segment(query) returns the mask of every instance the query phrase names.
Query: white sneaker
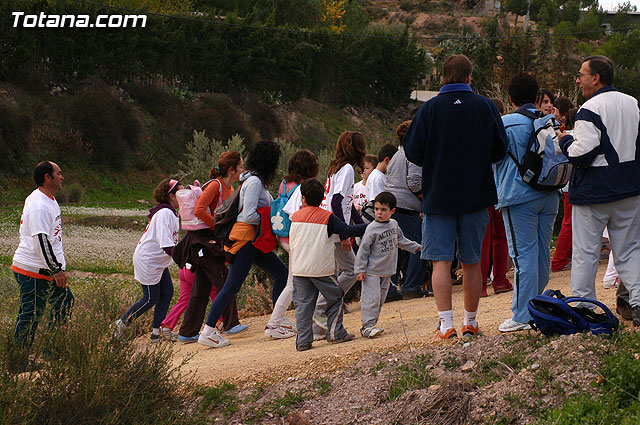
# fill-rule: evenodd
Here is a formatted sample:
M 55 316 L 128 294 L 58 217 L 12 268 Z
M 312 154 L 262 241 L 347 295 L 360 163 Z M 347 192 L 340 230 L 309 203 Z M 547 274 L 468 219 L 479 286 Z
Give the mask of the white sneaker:
M 162 337 L 165 340 L 173 342 L 176 342 L 178 338 L 178 334 L 177 333 L 173 333 L 171 329 L 165 327 L 161 327 L 160 330 Z
M 618 278 L 603 281 L 603 285 L 605 289 L 609 289 L 616 288 L 618 287 L 619 279 L 619 277 L 616 277 Z
M 267 325 L 265 328 L 265 336 L 276 339 L 284 339 L 296 336 L 296 333 L 282 326 L 271 327 Z
M 110 325 L 110 328 L 112 328 L 114 333 L 117 338 L 123 338 L 127 327 L 125 323 L 120 319 L 117 320 L 117 321 Z
M 504 333 L 521 331 L 526 330 L 530 330 L 531 326 L 527 323 L 518 322 L 513 320 L 510 318 L 504 321 L 498 328 L 499 331 Z
M 373 338 L 383 333 L 384 329 L 373 327 L 369 327 L 371 328 L 362 328 L 361 331 L 361 335 L 366 338 Z
M 203 334 L 205 333 L 201 333 L 198 339 L 198 343 L 211 347 L 216 348 L 224 347 L 230 344 L 230 340 L 223 338 L 217 329 L 215 329 L 208 335 Z
M 295 324 L 285 317 L 281 320 L 280 324 L 280 328 L 281 327 L 288 330 L 293 332 L 297 332 L 297 329 Z

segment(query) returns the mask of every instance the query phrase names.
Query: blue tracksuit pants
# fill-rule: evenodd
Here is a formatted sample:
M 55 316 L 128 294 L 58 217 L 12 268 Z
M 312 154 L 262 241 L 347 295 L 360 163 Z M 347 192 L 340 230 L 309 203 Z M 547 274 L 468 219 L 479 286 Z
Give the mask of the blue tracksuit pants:
M 532 319 L 527 307 L 529 301 L 535 296 L 542 293 L 549 281 L 550 269 L 550 243 L 559 202 L 559 195 L 555 192 L 551 192 L 543 197 L 520 204 L 504 207 L 502 210 L 509 250 L 509 254 L 513 259 L 515 268 L 513 297 L 512 304 L 513 320 L 518 322 L 527 323 Z

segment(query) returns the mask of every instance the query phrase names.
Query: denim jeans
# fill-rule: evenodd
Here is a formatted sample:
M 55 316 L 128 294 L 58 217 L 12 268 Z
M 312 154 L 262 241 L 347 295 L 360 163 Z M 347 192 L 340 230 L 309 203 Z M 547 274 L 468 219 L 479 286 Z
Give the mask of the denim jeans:
M 457 245 L 457 257 L 462 264 L 473 264 L 481 262 L 481 253 L 482 243 L 487 227 L 489 219 L 488 211 L 484 209 L 477 212 L 464 214 L 450 215 L 438 215 L 425 213 L 423 217 L 422 236 L 422 258 L 426 260 L 441 261 L 453 261 L 456 254 Z
M 273 276 L 275 280 L 272 290 L 272 301 L 274 305 L 286 285 L 288 274 L 288 269 L 274 252 L 266 253 L 261 252 L 249 242 L 238 251 L 230 268 L 227 279 L 211 306 L 206 323 L 208 326 L 215 327 L 223 311 L 227 307 L 233 296 L 239 292 L 253 264 L 261 268 Z
M 61 288 L 56 285 L 55 281 L 49 281 L 42 279 L 38 279 L 14 272 L 15 277 L 20 289 L 20 307 L 16 325 L 14 332 L 14 339 L 19 346 L 27 346 L 31 345 L 40 319 L 45 310 L 46 304 L 48 303 L 52 304 L 50 315 L 50 325 L 53 326 L 64 322 L 71 315 L 71 311 L 74 303 L 74 297 L 69 287 L 65 288 Z
M 121 318 L 122 322 L 127 324 L 150 309 L 155 306 L 152 327 L 156 329 L 160 327 L 167 314 L 174 290 L 170 274 L 168 268 L 165 268 L 158 284 L 154 285 L 141 285 L 143 294 L 141 298 L 135 303 L 130 308 Z
M 421 255 L 419 251 L 418 253 L 407 253 L 409 259 L 402 287 L 402 292 L 415 292 L 420 291 L 421 287 L 424 283 L 425 278 L 426 264 L 420 257 Z M 398 213 L 397 212 L 391 217 L 396 220 L 405 237 L 418 243 L 422 243 L 422 237 L 421 222 L 419 214 L 414 215 Z M 391 280 L 397 284 L 398 276 L 394 275 Z

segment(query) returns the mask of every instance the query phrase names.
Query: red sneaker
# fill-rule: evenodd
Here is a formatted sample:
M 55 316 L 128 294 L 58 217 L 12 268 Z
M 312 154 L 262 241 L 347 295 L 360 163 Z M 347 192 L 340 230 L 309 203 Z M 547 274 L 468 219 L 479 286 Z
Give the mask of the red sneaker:
M 511 291 L 513 290 L 513 285 L 509 283 L 508 285 L 500 286 L 493 285 L 494 293 L 497 294 L 498 294 Z
M 443 335 L 440 331 L 438 327 L 435 332 L 436 338 L 437 339 L 443 340 L 447 340 L 457 338 L 457 333 L 455 329 L 456 328 L 452 328 L 448 329 Z
M 466 337 L 471 337 L 476 336 L 480 334 L 479 329 L 479 325 L 474 327 L 475 326 L 469 325 L 463 325 L 462 328 L 463 338 Z

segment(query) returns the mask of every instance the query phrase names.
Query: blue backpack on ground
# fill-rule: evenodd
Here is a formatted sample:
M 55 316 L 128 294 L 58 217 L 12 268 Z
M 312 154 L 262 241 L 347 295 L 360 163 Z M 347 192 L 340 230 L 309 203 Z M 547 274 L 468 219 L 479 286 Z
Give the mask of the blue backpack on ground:
M 619 321 L 609 308 L 599 301 L 578 297 L 566 297 L 558 290 L 549 289 L 542 294 L 534 297 L 528 304 L 528 309 L 533 319 L 532 328 L 539 330 L 546 336 L 561 335 L 568 335 L 590 331 L 593 335 L 605 334 L 609 335 L 618 330 L 619 326 Z M 590 303 L 603 310 L 602 314 L 586 307 L 572 307 L 570 303 Z
M 273 233 L 277 236 L 284 237 L 288 237 L 291 223 L 289 215 L 283 211 L 283 209 L 289 200 L 294 191 L 299 185 L 294 186 L 287 194 L 286 189 L 286 180 L 283 180 L 282 185 L 282 191 L 279 195 L 279 197 L 272 202 L 270 207 L 271 223 Z
M 506 151 L 516 164 L 520 175 L 523 181 L 535 189 L 541 191 L 552 191 L 560 189 L 568 183 L 572 168 L 572 164 L 568 160 L 560 148 L 557 133 L 557 126 L 553 114 L 542 116 L 542 113 L 537 113 L 521 108 L 515 111 L 533 120 L 533 129 L 527 147 L 525 155 L 520 163 L 511 151 Z

